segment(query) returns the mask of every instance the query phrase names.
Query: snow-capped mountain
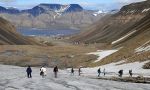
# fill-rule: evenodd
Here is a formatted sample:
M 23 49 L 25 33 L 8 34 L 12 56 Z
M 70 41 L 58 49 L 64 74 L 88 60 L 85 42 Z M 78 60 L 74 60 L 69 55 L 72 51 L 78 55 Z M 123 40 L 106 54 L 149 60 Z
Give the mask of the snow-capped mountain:
M 70 4 L 66 5 L 58 4 L 40 4 L 36 6 L 31 9 L 20 10 L 12 7 L 13 8 L 10 8 L 0 7 L 0 13 L 6 13 L 13 14 L 20 13 L 20 14 L 24 13 L 28 13 L 34 16 L 37 16 L 41 14 L 46 13 L 49 11 L 58 12 L 56 13 L 60 12 L 58 13 L 63 13 L 76 12 L 83 11 L 83 9 L 80 5 L 76 4 Z
M 17 9 L 12 7 L 7 8 L 0 6 L 0 13 L 6 13 L 13 14 L 17 14 L 21 12 Z
M 92 14 L 96 11 L 90 10 L 84 10 L 80 5 L 76 4 L 70 4 L 66 5 L 58 4 L 40 4 L 30 9 L 22 10 L 11 8 L 0 7 L 0 16 L 8 20 L 14 24 L 15 26 L 20 27 L 44 28 L 59 27 L 59 28 L 66 27 L 74 27 L 76 28 L 85 27 L 100 19 L 103 16 L 98 13 L 99 15 L 96 17 Z

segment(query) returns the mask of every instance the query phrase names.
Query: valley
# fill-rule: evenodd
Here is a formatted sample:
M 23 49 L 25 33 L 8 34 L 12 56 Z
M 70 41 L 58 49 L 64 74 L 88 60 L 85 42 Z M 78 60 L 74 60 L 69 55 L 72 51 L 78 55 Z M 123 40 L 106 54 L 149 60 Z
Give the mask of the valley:
M 53 66 L 50 64 L 55 62 L 63 64 L 61 66 L 71 67 L 71 62 L 72 63 L 77 62 L 76 64 L 72 66 L 77 67 L 81 66 L 88 67 L 93 67 L 107 64 L 124 60 L 128 63 L 135 62 L 137 61 L 142 62 L 148 60 L 150 56 L 149 51 L 149 29 L 149 1 L 142 1 L 144 2 L 133 3 L 122 7 L 119 12 L 112 14 L 106 13 L 104 14 L 101 10 L 96 13 L 91 11 L 90 15 L 94 14 L 94 18 L 98 20 L 94 23 L 88 26 L 83 30 L 82 28 L 78 29 L 71 29 L 67 27 L 59 29 L 52 27 L 48 24 L 51 28 L 46 27 L 45 29 L 37 27 L 36 28 L 32 27 L 33 28 L 20 25 L 18 25 L 22 27 L 17 27 L 17 32 L 24 35 L 22 37 L 28 39 L 24 41 L 32 40 L 32 44 L 31 41 L 27 43 L 26 42 L 27 46 L 22 43 L 22 39 L 19 43 L 23 46 L 18 46 L 18 42 L 16 43 L 8 43 L 8 40 L 3 39 L 5 42 L 3 48 L 6 48 L 0 53 L 11 53 L 10 57 L 13 56 L 13 53 L 20 52 L 27 52 L 22 54 L 24 57 L 14 55 L 15 58 L 19 58 L 13 62 L 9 62 L 12 60 L 6 55 L 2 56 L 2 58 L 8 58 L 5 60 L 1 59 L 1 62 L 22 65 L 20 66 L 25 66 L 23 62 L 30 63 L 30 62 L 34 63 L 34 59 L 38 60 L 37 66 L 40 66 L 40 63 L 48 63 L 48 66 Z M 86 11 L 81 6 L 76 4 L 72 4 L 65 6 L 58 4 L 40 4 L 30 9 L 18 11 L 17 9 L 10 10 L 10 8 L 1 10 L 1 14 L 8 14 L 11 16 L 16 15 L 20 15 L 29 14 L 35 18 L 39 18 L 39 21 L 43 21 L 41 15 L 45 14 L 51 11 L 58 14 L 62 17 L 61 15 L 73 14 L 82 13 Z M 102 60 L 98 60 L 94 63 L 90 63 L 96 60 L 97 54 L 91 54 L 85 55 L 88 53 L 95 52 L 98 50 L 106 51 L 106 56 L 102 54 L 98 55 L 100 57 L 104 57 L 100 59 Z M 146 46 L 148 50 L 145 51 L 143 50 L 137 52 L 137 48 L 146 48 Z M 108 50 L 118 50 L 113 53 L 109 54 Z M 15 30 L 14 26 L 16 26 L 14 22 L 9 29 L 13 28 Z M 103 14 L 104 16 L 100 19 L 96 16 Z M 37 59 L 36 56 L 40 56 L 42 50 L 43 55 Z M 149 68 L 149 63 L 146 63 L 146 68 Z M 6 19 L 11 21 L 7 23 L 12 23 L 11 18 Z M 70 63 L 70 65 L 64 65 L 65 62 Z M 33 52 L 33 56 L 27 53 Z M 46 57 L 46 61 L 41 59 Z M 15 44 L 11 47 L 9 44 Z M 14 52 L 6 52 L 8 51 L 12 51 L 15 50 Z M 142 7 L 138 11 L 138 7 Z M 53 52 L 55 54 L 48 54 Z M 22 19 L 16 19 L 23 21 Z M 37 23 L 34 20 L 33 23 Z M 6 35 L 2 35 L 3 38 Z M 7 46 L 10 49 L 6 49 Z M 19 47 L 20 49 L 13 47 Z M 36 51 L 32 51 L 33 48 Z M 58 25 L 63 25 L 61 24 L 55 24 Z M 65 22 L 63 19 L 61 21 Z M 60 50 L 55 50 L 55 48 Z M 32 49 L 29 47 L 33 47 Z M 75 18 L 74 16 L 71 17 Z M 46 20 L 48 19 L 43 19 Z
M 136 2 L 123 6 L 120 10 L 112 10 L 108 11 L 98 10 L 90 10 L 84 9 L 81 5 L 77 4 L 52 4 L 42 3 L 35 6 L 31 8 L 20 10 L 16 8 L 8 8 L 0 6 L 0 71 L 2 71 L 0 82 L 0 89 L 5 90 L 60 90 L 60 88 L 63 90 L 149 90 L 150 70 L 150 4 L 149 0 L 144 1 Z M 40 78 L 39 73 L 39 68 L 44 65 L 48 70 L 47 76 L 44 78 Z M 27 79 L 25 70 L 27 66 L 31 66 L 33 69 L 33 79 Z M 58 72 L 60 77 L 56 79 L 53 78 L 52 68 L 57 65 L 60 71 Z M 76 74 L 73 76 L 70 75 L 70 68 L 74 67 Z M 123 77 L 118 77 L 118 71 L 123 69 Z M 101 71 L 101 77 L 97 77 L 97 71 L 100 67 Z M 133 77 L 129 76 L 129 70 L 133 70 Z M 81 76 L 78 76 L 78 69 L 81 68 Z M 106 70 L 106 76 L 102 76 L 104 74 L 104 70 Z M 38 85 L 40 87 L 35 87 Z M 138 82 L 143 84 L 136 83 Z M 19 79 L 23 79 L 19 81 Z
M 14 62 L 10 62 L 9 57 L 4 55 L 3 59 L 7 57 L 7 60 L 1 60 L 1 62 L 12 63 L 17 63 L 19 66 L 24 60 L 24 62 L 29 63 L 30 61 L 34 63 L 34 59 L 40 60 L 38 61 L 40 62 L 36 65 L 40 65 L 40 63 L 44 62 L 48 63 L 48 66 L 52 66 L 50 60 L 58 62 L 67 67 L 71 67 L 71 62 L 72 63 L 77 62 L 74 66 L 77 67 L 82 66 L 87 67 L 103 65 L 124 60 L 128 63 L 135 62 L 137 61 L 142 62 L 148 60 L 150 56 L 149 52 L 149 29 L 150 29 L 149 24 L 149 1 L 139 2 L 130 4 L 122 7 L 119 12 L 112 14 L 106 13 L 104 14 L 101 10 L 96 13 L 91 11 L 90 15 L 94 15 L 94 19 L 99 20 L 83 29 L 82 28 L 78 29 L 71 29 L 67 27 L 59 29 L 52 27 L 48 24 L 51 28 L 46 27 L 45 29 L 37 27 L 36 28 L 32 27 L 33 28 L 20 25 L 21 27 L 18 28 L 17 32 L 15 30 L 15 23 L 11 24 L 12 22 L 10 18 L 6 19 L 11 21 L 9 22 L 5 21 L 9 26 L 8 30 L 14 29 L 12 31 L 18 34 L 19 38 L 14 37 L 14 39 L 10 37 L 5 37 L 10 38 L 14 41 L 9 41 L 5 39 L 1 42 L 5 42 L 3 48 L 5 48 L 2 53 L 10 53 L 12 54 L 17 52 L 6 52 L 9 51 L 14 50 L 18 52 L 27 52 L 23 54 L 24 57 L 17 56 L 13 56 L 19 59 Z M 17 15 L 22 15 L 29 14 L 33 19 L 37 18 L 40 22 L 43 17 L 40 16 L 49 12 L 57 13 L 62 17 L 61 15 L 67 16 L 67 14 L 72 14 L 74 19 L 75 18 L 73 14 L 82 13 L 88 11 L 83 9 L 80 5 L 76 4 L 63 5 L 59 4 L 40 4 L 32 8 L 19 11 L 16 9 L 2 8 L 1 6 L 1 14 L 9 14 L 10 16 Z M 85 55 L 88 53 L 95 52 L 98 50 L 106 51 L 106 56 L 102 54 L 98 55 L 100 57 L 104 57 L 94 63 L 90 63 L 94 60 L 96 60 L 97 54 L 91 54 Z M 148 49 L 148 50 L 142 50 L 137 52 L 137 48 L 144 48 Z M 109 54 L 108 50 L 118 50 L 113 53 Z M 101 14 L 105 15 L 100 19 L 98 19 L 98 15 L 103 15 Z M 42 50 L 43 55 L 37 59 L 36 56 L 40 56 Z M 6 49 L 11 44 L 13 44 L 12 48 Z M 24 21 L 26 20 L 12 18 L 12 19 Z M 149 63 L 147 63 L 145 68 L 149 68 Z M 3 26 L 2 22 L 3 30 L 8 26 Z M 4 38 L 6 35 L 2 33 L 2 37 Z M 27 53 L 33 52 L 33 56 Z M 64 65 L 68 61 L 70 65 Z M 46 58 L 48 60 L 42 60 L 42 58 Z M 25 35 L 23 36 L 19 35 L 18 33 Z M 17 39 L 20 39 L 20 41 L 16 42 Z M 63 19 L 59 21 L 65 22 Z M 136 10 L 140 7 L 143 7 L 138 10 Z M 38 21 L 33 21 L 34 24 Z M 23 46 L 18 46 L 19 43 Z M 53 52 L 55 54 L 48 54 Z M 20 49 L 13 47 L 19 47 Z M 32 51 L 33 48 L 36 51 Z M 25 61 L 24 58 L 28 58 Z M 23 61 L 19 61 L 21 58 Z M 25 63 L 21 66 L 25 66 Z M 58 25 L 63 25 L 61 24 L 55 24 Z M 78 18 L 77 20 L 82 20 Z M 23 38 L 24 40 L 26 42 L 23 42 Z M 55 48 L 60 50 L 55 50 Z M 31 25 L 33 24 L 27 23 Z M 29 47 L 33 47 L 32 49 Z M 15 17 L 18 18 L 19 16 Z M 40 48 L 40 50 L 37 49 Z M 51 15 L 54 16 L 56 15 Z M 86 16 L 81 16 L 84 17 Z M 43 19 L 46 20 L 48 19 Z

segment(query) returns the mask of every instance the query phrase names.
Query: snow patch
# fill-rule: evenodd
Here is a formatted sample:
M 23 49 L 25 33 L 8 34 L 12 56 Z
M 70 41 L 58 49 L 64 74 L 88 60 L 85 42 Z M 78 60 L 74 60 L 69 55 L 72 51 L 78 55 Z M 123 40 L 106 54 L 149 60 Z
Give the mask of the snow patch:
M 149 43 L 150 43 L 150 41 L 147 41 L 146 43 L 136 49 L 135 48 L 135 52 L 143 52 L 150 51 L 150 45 L 144 46 Z
M 59 10 L 55 10 L 56 14 L 55 16 L 54 14 L 54 18 L 55 20 L 58 15 L 58 17 L 62 15 L 62 13 L 63 13 L 68 9 L 69 9 L 71 5 L 64 5 L 66 6 L 62 6 Z
M 32 78 L 27 78 L 26 75 L 26 68 L 13 66 L 5 65 L 0 65 L 0 72 L 1 70 L 0 79 L 0 90 L 149 90 L 150 86 L 149 84 L 141 84 L 135 83 L 119 82 L 106 80 L 92 79 L 91 78 L 82 76 L 78 76 L 78 71 L 75 71 L 75 75 L 70 75 L 70 73 L 65 70 L 59 70 L 58 74 L 58 78 L 54 78 L 53 68 L 47 68 L 47 76 L 44 78 L 42 78 L 39 74 L 39 68 L 32 68 Z M 93 77 L 97 77 L 97 68 L 92 68 L 80 69 L 84 72 L 88 72 L 84 74 L 82 75 L 86 75 L 93 70 L 94 71 L 93 76 Z M 109 71 L 110 70 L 112 71 L 116 68 L 109 67 L 107 67 L 105 72 Z M 136 64 L 140 65 L 138 64 L 140 63 L 134 63 L 129 66 Z M 140 70 L 142 69 L 138 68 L 136 69 L 141 72 Z M 147 70 L 147 72 L 150 72 L 150 70 Z M 117 69 L 117 70 L 120 69 L 120 67 Z M 134 75 L 134 71 L 133 69 L 133 73 Z M 106 78 L 107 77 L 107 73 L 106 74 Z M 127 65 L 129 65 L 128 63 Z
M 105 67 L 105 69 L 106 73 L 113 73 L 113 77 L 114 76 L 118 74 L 118 71 L 122 69 L 124 71 L 124 75 L 130 75 L 128 74 L 129 70 L 132 70 L 134 74 L 134 75 L 138 75 L 149 76 L 150 74 L 150 70 L 148 69 L 144 69 L 142 68 L 144 64 L 150 61 L 149 59 L 148 61 L 142 62 L 136 62 L 124 64 L 121 64 L 125 62 L 126 61 L 115 62 L 117 63 L 112 63 L 97 67 L 93 68 L 86 68 L 82 69 L 83 72 L 88 74 L 92 74 L 91 75 L 95 73 L 97 73 L 98 68 L 101 68 L 102 72 Z M 111 74 L 107 75 L 109 76 Z
M 132 14 L 136 12 L 137 11 L 133 10 L 129 12 Z
M 146 12 L 150 10 L 150 8 L 146 8 L 148 9 L 144 9 L 142 12 L 142 13 Z
M 115 41 L 114 41 L 110 44 L 116 44 L 117 43 L 130 36 L 136 32 L 136 30 L 133 31 L 124 36 L 120 38 Z
M 110 55 L 118 51 L 119 50 L 99 50 L 96 52 L 92 52 L 87 54 L 92 54 L 98 56 L 98 59 L 94 62 L 97 62 Z
M 100 14 L 108 13 L 100 10 L 92 14 L 95 16 L 98 16 Z
M 70 8 L 71 5 L 66 5 L 60 8 L 61 9 L 54 11 L 57 12 L 62 13 L 66 11 L 66 10 Z

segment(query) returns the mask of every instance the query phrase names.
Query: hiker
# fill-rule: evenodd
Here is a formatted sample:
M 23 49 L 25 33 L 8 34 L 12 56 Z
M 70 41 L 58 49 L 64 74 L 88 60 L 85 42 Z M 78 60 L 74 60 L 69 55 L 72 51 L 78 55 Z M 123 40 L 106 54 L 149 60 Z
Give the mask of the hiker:
M 81 66 L 78 71 L 80 77 L 81 73 Z
M 53 70 L 55 77 L 56 79 L 57 77 L 58 67 L 56 65 Z
M 98 77 L 99 77 L 101 72 L 100 67 L 97 71 L 98 73 Z
M 133 74 L 132 71 L 132 70 L 129 70 L 129 74 L 131 78 Z
M 71 75 L 74 75 L 74 70 L 72 66 L 71 71 Z
M 46 68 L 44 66 L 40 68 L 40 75 L 44 78 L 45 75 L 46 77 Z
M 105 71 L 105 67 L 103 70 L 104 77 L 106 73 Z
M 118 74 L 119 72 L 119 77 L 122 77 L 123 73 L 123 70 L 119 70 Z
M 31 76 L 32 70 L 30 66 L 28 66 L 26 70 L 27 74 L 28 79 L 29 78 L 32 78 L 32 74 Z

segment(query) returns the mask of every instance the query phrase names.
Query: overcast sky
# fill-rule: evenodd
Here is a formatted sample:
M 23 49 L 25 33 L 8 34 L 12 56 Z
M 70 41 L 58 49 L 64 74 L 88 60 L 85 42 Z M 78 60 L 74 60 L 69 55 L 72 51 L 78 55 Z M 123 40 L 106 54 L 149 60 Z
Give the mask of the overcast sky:
M 146 0 L 0 0 L 0 6 L 11 7 L 15 7 L 19 9 L 24 9 L 31 8 L 41 3 L 45 3 L 54 4 L 52 3 L 59 4 L 79 4 L 85 9 L 103 10 L 105 10 L 118 9 L 124 5 L 134 2 L 144 1 Z

